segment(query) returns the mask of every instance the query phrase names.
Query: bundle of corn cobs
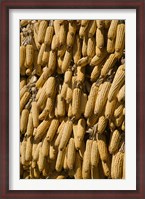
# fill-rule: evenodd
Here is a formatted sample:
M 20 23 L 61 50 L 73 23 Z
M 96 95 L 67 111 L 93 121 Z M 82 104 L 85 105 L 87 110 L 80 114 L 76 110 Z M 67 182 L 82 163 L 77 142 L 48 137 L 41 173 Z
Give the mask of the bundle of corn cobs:
M 125 178 L 125 22 L 122 20 L 21 20 L 20 23 L 20 177 L 23 179 L 117 179 Z

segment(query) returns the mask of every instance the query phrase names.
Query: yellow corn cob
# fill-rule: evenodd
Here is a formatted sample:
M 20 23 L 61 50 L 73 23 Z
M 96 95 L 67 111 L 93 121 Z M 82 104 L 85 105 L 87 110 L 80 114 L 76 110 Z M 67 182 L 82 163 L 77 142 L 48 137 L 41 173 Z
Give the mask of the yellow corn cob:
M 114 155 L 113 155 L 111 167 L 111 178 L 114 179 L 121 179 L 123 174 L 123 165 L 124 153 L 120 152 L 118 152 Z
M 38 37 L 39 23 L 37 21 L 34 25 L 34 38 L 35 44 L 37 49 L 39 50 L 41 45 L 40 44 L 38 41 Z
M 26 145 L 27 141 L 25 139 L 22 141 L 20 153 L 21 155 L 21 161 L 22 165 L 25 165 L 26 160 L 25 159 L 26 149 Z
M 58 153 L 58 151 L 56 147 L 54 145 L 55 140 L 54 140 L 50 143 L 49 154 L 49 159 L 52 160 L 56 160 L 56 157 Z
M 73 137 L 72 139 L 71 137 L 68 144 L 67 155 L 67 164 L 69 169 L 72 170 L 74 167 L 76 155 L 76 151 L 74 141 Z
M 98 78 L 100 75 L 101 70 L 101 66 L 99 65 L 95 65 L 97 66 L 94 66 L 93 70 L 92 70 L 90 78 L 91 80 L 91 82 L 95 82 Z
M 65 99 L 66 97 L 68 85 L 69 84 L 63 83 L 61 91 L 61 98 Z
M 26 78 L 23 77 L 22 79 L 20 76 L 20 91 L 26 84 Z
M 27 137 L 32 136 L 33 135 L 33 131 L 34 129 L 33 124 L 32 113 L 29 113 L 28 121 L 27 125 L 27 129 L 26 133 Z
M 81 108 L 81 114 L 84 114 L 86 105 L 87 103 L 88 97 L 86 93 L 82 92 L 81 99 L 81 105 L 80 110 Z
M 70 85 L 72 84 L 68 85 L 67 89 L 66 98 L 65 97 L 66 103 L 68 103 L 69 104 L 72 100 L 73 90 L 72 89 L 72 85 Z
M 124 121 L 124 115 L 121 114 L 118 118 L 115 119 L 115 124 L 118 128 L 119 127 L 121 126 L 123 121 Z
M 39 43 L 43 43 L 44 41 L 46 30 L 48 25 L 47 21 L 44 20 L 43 19 L 40 23 L 38 31 L 38 41 Z
M 94 83 L 91 88 L 88 98 L 88 100 L 86 104 L 84 116 L 87 118 L 91 116 L 94 110 L 95 103 L 98 91 L 98 88 L 95 83 Z
M 125 24 L 119 24 L 117 27 L 116 39 L 115 44 L 115 51 L 119 52 L 122 48 L 122 44 L 124 44 L 125 36 Z
M 116 108 L 114 112 L 114 117 L 117 118 L 121 116 L 122 114 L 123 116 L 123 111 L 124 105 L 123 104 L 119 104 Z
M 66 28 L 64 24 L 63 23 L 60 27 L 59 32 L 59 46 L 61 46 L 65 44 L 66 40 Z
M 109 145 L 109 153 L 112 154 L 113 154 L 118 150 L 121 139 L 121 135 L 119 131 L 120 130 L 115 129 L 117 130 L 113 131 L 113 133 L 112 133 Z
M 107 51 L 105 50 L 104 49 L 104 53 L 100 56 L 95 55 L 91 60 L 90 63 L 91 66 L 94 66 L 99 64 L 104 60 L 107 55 Z
M 103 161 L 107 161 L 108 160 L 108 156 L 109 154 L 108 153 L 106 140 L 106 136 L 103 134 L 98 134 L 97 137 L 97 144 L 100 156 L 100 159 Z
M 77 69 L 77 77 L 76 82 L 77 80 L 78 85 L 84 82 L 85 76 L 85 67 L 82 67 L 78 66 Z
M 104 20 L 96 20 L 97 28 L 100 29 L 104 27 Z
M 100 57 L 102 57 L 105 51 L 107 52 L 105 48 L 99 48 L 97 45 L 95 51 L 97 56 Z
M 63 117 L 61 116 L 65 116 L 65 103 L 64 98 L 63 100 L 60 94 L 58 94 L 57 97 L 57 106 L 56 104 L 57 108 L 57 110 L 58 114 L 57 112 L 58 116 Z
M 38 65 L 41 65 L 42 63 L 42 57 L 44 52 L 46 48 L 46 44 L 43 43 L 40 48 L 38 55 L 37 62 Z
M 44 41 L 44 42 L 47 46 L 51 46 L 49 45 L 51 44 L 54 32 L 54 27 L 52 26 L 48 26 L 46 30 Z
M 86 123 L 85 119 L 82 118 L 78 120 L 78 123 L 76 129 L 77 127 L 76 131 L 75 140 L 75 146 L 77 150 L 80 149 L 84 138 L 86 127 Z
M 90 170 L 91 172 L 91 150 L 93 141 L 91 140 L 87 140 L 86 145 L 86 149 L 84 155 L 82 169 L 82 175 L 83 179 L 90 179 L 91 174 Z
M 123 85 L 119 91 L 117 95 L 117 98 L 119 102 L 126 100 L 125 99 L 125 85 Z
M 94 57 L 95 53 L 95 49 L 96 45 L 95 39 L 96 38 L 92 37 L 88 39 L 87 48 L 87 54 L 90 58 Z
M 111 178 L 111 161 L 109 160 L 105 161 L 101 161 L 104 174 L 106 177 Z M 108 159 L 110 159 L 109 157 Z
M 88 39 L 86 35 L 83 39 L 82 44 L 82 56 L 85 57 L 87 56 L 87 47 Z
M 39 148 L 39 157 L 37 162 L 39 171 L 42 172 L 44 168 L 45 162 L 45 157 L 42 152 L 42 148 Z
M 50 174 L 49 162 L 45 157 L 43 172 L 42 170 L 42 175 L 47 178 Z
M 24 65 L 25 60 L 26 56 L 26 47 L 24 46 L 20 46 L 20 67 L 23 67 Z
M 70 121 L 68 120 L 65 124 L 62 135 L 59 146 L 59 150 L 63 151 L 61 150 L 65 149 L 66 146 L 71 136 L 72 132 L 73 124 L 71 120 Z
M 91 167 L 91 179 L 100 179 L 100 175 L 99 166 L 95 167 Z
M 34 169 L 34 178 L 36 179 L 40 179 L 40 172 L 38 168 L 38 167 L 37 165 Z
M 78 152 L 76 152 L 76 156 L 74 170 L 74 178 L 77 179 L 82 179 L 82 161 L 80 156 Z
M 50 125 L 50 121 L 48 120 L 43 120 L 43 122 L 41 122 L 37 128 L 37 129 L 34 139 L 36 140 L 34 141 L 41 140 L 46 133 L 46 132 Z
M 89 23 L 88 28 L 88 37 L 93 37 L 96 31 L 96 27 L 97 29 L 96 25 L 96 21 L 95 20 L 91 20 Z
M 46 87 L 42 88 L 41 93 L 38 99 L 37 104 L 39 108 L 39 109 L 43 107 L 44 106 L 45 106 L 47 98 L 46 91 L 45 92 L 45 88 Z
M 66 40 L 67 48 L 67 49 L 71 49 L 72 48 L 74 44 L 75 36 L 73 33 L 69 32 L 68 31 Z
M 115 49 L 115 40 L 114 39 L 110 40 L 112 39 L 108 39 L 107 42 L 107 52 L 109 53 L 113 53 Z
M 102 77 L 106 76 L 110 69 L 113 67 L 117 60 L 115 54 L 111 54 L 106 61 L 101 71 L 101 75 Z
M 107 125 L 107 119 L 103 116 L 101 116 L 98 121 L 98 133 L 100 133 L 100 134 L 104 132 Z
M 46 90 L 45 90 L 47 97 L 52 97 L 53 98 L 55 94 L 56 85 L 56 81 L 55 77 L 52 77 L 52 76 L 48 78 L 46 85 Z
M 96 44 L 98 48 L 103 48 L 104 46 L 104 31 L 101 29 L 97 28 L 96 33 Z
M 108 96 L 108 100 L 111 101 L 116 97 L 116 95 L 121 87 L 124 83 L 125 79 L 125 71 L 124 67 L 126 66 L 122 65 L 118 68 L 112 83 Z
M 67 113 L 68 118 L 71 118 L 73 116 L 72 113 L 72 105 L 73 104 L 69 103 L 68 108 L 68 115 Z
M 36 102 L 32 102 L 32 109 L 31 110 L 32 114 L 33 124 L 34 128 L 37 128 L 39 124 L 39 120 L 38 116 L 39 118 L 39 113 L 38 106 Z
M 107 101 L 105 109 L 105 117 L 110 119 L 112 116 L 114 112 L 116 106 L 117 100 L 117 98 L 115 98 L 110 102 L 108 99 Z
M 56 65 L 57 55 L 56 51 L 52 51 L 51 49 L 49 56 L 48 65 L 49 70 L 50 68 L 51 74 L 54 73 L 55 69 L 56 69 Z
M 26 146 L 25 159 L 27 161 L 31 161 L 32 159 L 32 152 L 33 138 L 32 137 L 28 137 L 27 140 Z
M 42 150 L 41 148 L 43 156 L 46 157 L 49 155 L 49 149 L 50 145 L 46 138 L 47 137 L 45 137 L 42 143 Z
M 77 66 L 82 67 L 84 67 L 88 64 L 89 60 L 87 56 L 82 58 L 77 62 Z
M 49 50 L 43 52 L 42 61 L 42 65 L 44 65 L 48 63 L 49 57 Z
M 97 98 L 95 104 L 94 113 L 98 115 L 100 115 L 105 106 L 107 99 L 110 87 L 111 87 L 111 83 L 109 82 L 104 82 L 102 85 L 102 87 L 98 93 Z
M 25 132 L 26 132 L 28 120 L 29 115 L 29 111 L 27 109 L 23 109 L 23 110 L 21 114 L 20 126 L 20 130 L 23 135 Z
M 50 72 L 48 68 L 45 68 L 45 69 L 39 78 L 36 83 L 36 88 L 38 88 L 42 87 L 48 78 L 49 76 L 49 72 Z
M 33 160 L 35 162 L 37 162 L 39 157 L 39 151 L 42 145 L 42 142 L 38 142 L 40 143 L 38 144 L 37 145 L 34 152 L 32 150 Z M 34 144 L 33 143 L 33 145 L 34 145 Z
M 79 32 L 79 36 L 81 39 L 85 37 L 87 34 L 87 26 L 80 26 Z
M 97 167 L 99 162 L 100 157 L 98 149 L 97 142 L 96 140 L 93 140 L 91 151 L 91 166 L 93 167 Z
M 123 121 L 121 126 L 121 130 L 124 131 L 125 131 L 125 121 Z
M 61 150 L 59 150 L 58 153 L 56 161 L 55 169 L 58 173 L 59 172 L 62 170 L 65 154 L 65 149 Z
M 20 102 L 20 112 L 21 112 L 26 104 L 29 100 L 31 95 L 30 94 L 28 90 L 26 93 L 25 91 L 25 93 L 21 99 Z
M 80 60 L 81 56 L 81 49 L 82 51 L 81 46 L 81 41 L 78 35 L 76 35 L 76 36 L 73 48 L 73 59 L 75 64 L 78 64 L 76 63 Z
M 50 143 L 52 141 L 56 133 L 57 129 L 59 125 L 59 120 L 57 119 L 53 119 L 51 122 L 51 123 L 46 136 L 47 139 Z
M 60 125 L 58 129 L 57 134 L 58 134 L 56 139 L 54 143 L 54 146 L 57 147 L 58 147 L 61 139 L 61 137 L 63 133 L 63 131 L 65 124 L 65 122 L 67 121 L 63 120 Z
M 53 22 L 54 27 L 54 31 L 57 36 L 59 34 L 60 26 L 60 20 L 54 20 L 54 24 Z
M 26 63 L 29 68 L 33 63 L 34 57 L 34 50 L 32 45 L 27 45 L 26 48 Z
M 51 46 L 51 50 L 53 51 L 57 51 L 59 44 L 59 40 L 58 35 L 55 34 L 55 36 L 54 34 L 52 39 Z
M 112 20 L 108 31 L 108 39 L 112 40 L 115 39 L 116 35 L 117 28 L 118 22 L 118 20 Z
M 81 101 L 81 90 L 79 88 L 75 88 L 73 91 L 72 106 L 72 112 L 73 116 L 76 116 L 74 117 L 79 118 L 81 113 L 80 109 Z
M 62 64 L 62 67 L 61 68 L 63 73 L 67 70 L 70 64 L 72 57 L 72 53 L 67 51 L 66 50 Z
M 20 100 L 22 98 L 26 91 L 27 92 L 28 91 L 28 87 L 26 85 L 24 86 L 23 87 L 20 91 Z
M 71 70 L 67 70 L 64 75 L 64 80 L 65 84 L 70 84 L 72 79 L 72 71 Z

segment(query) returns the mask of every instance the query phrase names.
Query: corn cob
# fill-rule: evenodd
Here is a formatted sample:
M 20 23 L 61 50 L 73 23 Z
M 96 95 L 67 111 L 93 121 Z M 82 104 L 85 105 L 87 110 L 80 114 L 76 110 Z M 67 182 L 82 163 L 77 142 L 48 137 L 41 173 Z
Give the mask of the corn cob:
M 63 117 L 61 116 L 65 116 L 65 103 L 64 98 L 63 100 L 60 94 L 58 94 L 57 97 L 57 103 L 56 108 L 57 106 L 57 112 L 58 116 Z
M 72 58 L 72 53 L 67 51 L 66 50 L 62 64 L 62 67 L 61 68 L 63 73 L 65 73 L 69 66 Z
M 46 30 L 44 41 L 44 42 L 47 46 L 51 46 L 49 45 L 51 44 L 54 32 L 54 27 L 52 26 L 48 26 Z
M 119 102 L 124 101 L 125 97 L 125 85 L 123 85 L 119 91 L 117 95 L 117 98 Z
M 110 69 L 113 67 L 117 60 L 115 54 L 111 54 L 107 60 L 106 61 L 101 71 L 101 75 L 102 77 L 106 76 Z
M 107 125 L 107 119 L 103 116 L 101 116 L 98 121 L 98 133 L 100 133 L 100 134 L 104 132 Z
M 115 40 L 113 39 L 114 40 L 108 39 L 107 42 L 107 52 L 109 53 L 113 53 L 115 49 Z
M 74 141 L 73 137 L 72 139 L 71 137 L 68 144 L 67 157 L 67 164 L 69 169 L 72 170 L 74 167 L 76 155 L 76 151 Z
M 80 156 L 78 152 L 76 152 L 76 156 L 74 170 L 74 178 L 77 179 L 82 179 L 82 161 Z
M 105 106 L 107 99 L 110 87 L 111 87 L 111 83 L 109 82 L 104 82 L 102 85 L 102 89 L 101 87 L 100 91 L 98 91 L 97 99 L 96 99 L 94 111 L 95 114 L 100 115 Z
M 38 31 L 38 41 L 39 43 L 43 43 L 44 41 L 44 39 L 47 27 L 48 23 L 47 25 L 47 21 L 43 20 L 40 22 L 40 23 Z
M 37 128 L 36 134 L 34 138 L 35 140 L 36 141 L 41 140 L 46 133 L 46 132 L 50 125 L 50 121 L 48 120 L 43 120 L 43 122 L 41 122 Z
M 76 130 L 75 141 L 75 145 L 76 149 L 80 149 L 85 135 L 86 123 L 85 119 L 82 118 L 78 120 L 77 129 Z
M 125 24 L 119 24 L 117 27 L 116 39 L 115 44 L 115 51 L 119 52 L 122 48 L 122 44 L 124 44 L 125 34 Z
M 114 112 L 116 106 L 117 100 L 117 98 L 115 98 L 110 102 L 108 99 L 107 101 L 105 109 L 105 117 L 110 119 L 112 116 Z
M 91 20 L 88 26 L 88 37 L 93 37 L 96 31 L 96 27 L 97 29 L 96 25 L 96 21 L 95 20 Z
M 77 64 L 77 63 L 81 58 L 81 42 L 79 36 L 76 35 L 76 36 L 73 48 L 73 59 L 75 64 Z
M 108 39 L 112 40 L 115 39 L 116 35 L 117 28 L 118 22 L 118 20 L 112 20 L 108 31 Z
M 26 146 L 25 159 L 27 161 L 31 161 L 32 159 L 32 152 L 33 138 L 32 137 L 28 137 L 27 140 Z
M 96 140 L 93 140 L 91 151 L 91 166 L 93 167 L 97 167 L 99 162 L 100 157 L 98 149 L 97 142 Z
M 82 56 L 85 57 L 87 56 L 87 47 L 88 39 L 86 35 L 83 39 L 82 44 Z
M 125 79 L 125 72 L 124 67 L 122 64 L 117 70 L 117 71 L 113 80 L 110 90 L 108 94 L 108 100 L 111 101 L 113 100 L 121 87 L 124 83 Z
M 56 62 L 57 56 L 56 58 L 57 54 L 56 51 L 52 51 L 51 49 L 49 56 L 48 64 L 48 68 L 51 72 L 50 71 L 50 75 L 53 74 L 56 68 Z
M 52 141 L 54 137 L 56 132 L 59 125 L 59 120 L 57 119 L 53 119 L 51 122 L 51 123 L 46 136 L 47 139 L 50 143 Z
M 71 136 L 72 132 L 73 124 L 71 120 L 70 121 L 68 120 L 65 124 L 62 135 L 59 146 L 59 150 L 61 150 L 62 151 L 66 146 Z
M 27 45 L 26 48 L 26 64 L 29 68 L 33 63 L 34 57 L 34 50 L 32 45 Z
M 123 165 L 124 153 L 120 152 L 117 152 L 117 153 L 113 155 L 111 167 L 111 175 L 112 179 L 121 179 L 123 174 Z
M 20 46 L 20 67 L 23 67 L 24 65 L 25 60 L 26 56 L 26 47 L 24 46 Z
M 20 126 L 20 130 L 23 135 L 25 132 L 26 132 L 28 120 L 29 115 L 29 111 L 27 109 L 23 109 L 23 110 L 21 114 Z
M 74 117 L 79 118 L 81 113 L 80 109 L 81 101 L 81 90 L 79 88 L 75 88 L 73 91 L 72 106 L 72 112 L 73 116 L 76 116 Z
M 56 81 L 55 77 L 51 77 L 53 76 L 49 77 L 46 84 L 46 88 L 45 89 L 47 90 L 45 90 L 47 97 L 52 97 L 53 98 L 55 94 L 56 85 Z
M 86 93 L 82 93 L 81 98 L 81 105 L 80 110 L 81 108 L 81 114 L 84 114 L 86 105 L 87 103 L 88 97 Z
M 94 57 L 95 53 L 96 42 L 95 41 L 94 37 L 92 37 L 88 39 L 87 48 L 87 56 L 91 57 L 90 58 Z
M 103 134 L 98 134 L 97 137 L 97 144 L 100 156 L 100 159 L 103 161 L 107 161 L 108 160 L 108 156 L 109 154 L 107 149 L 106 136 Z
M 57 51 L 59 44 L 59 40 L 58 35 L 54 34 L 56 35 L 53 35 L 52 41 L 51 44 L 51 48 L 52 52 Z
M 65 44 L 66 40 L 66 28 L 64 24 L 63 23 L 60 27 L 59 34 L 59 46 L 61 46 Z
M 92 142 L 94 141 L 90 140 L 87 140 L 86 145 L 86 149 L 84 155 L 82 167 L 82 175 L 83 179 L 89 179 L 91 175 L 90 169 L 91 167 L 91 154 Z

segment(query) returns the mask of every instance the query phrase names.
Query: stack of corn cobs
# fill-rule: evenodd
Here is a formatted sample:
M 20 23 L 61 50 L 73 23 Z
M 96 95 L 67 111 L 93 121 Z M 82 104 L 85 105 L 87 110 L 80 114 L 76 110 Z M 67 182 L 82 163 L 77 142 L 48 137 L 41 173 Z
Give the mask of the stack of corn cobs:
M 125 178 L 125 22 L 122 20 L 21 20 L 20 23 L 20 177 L 24 179 L 120 179 Z

